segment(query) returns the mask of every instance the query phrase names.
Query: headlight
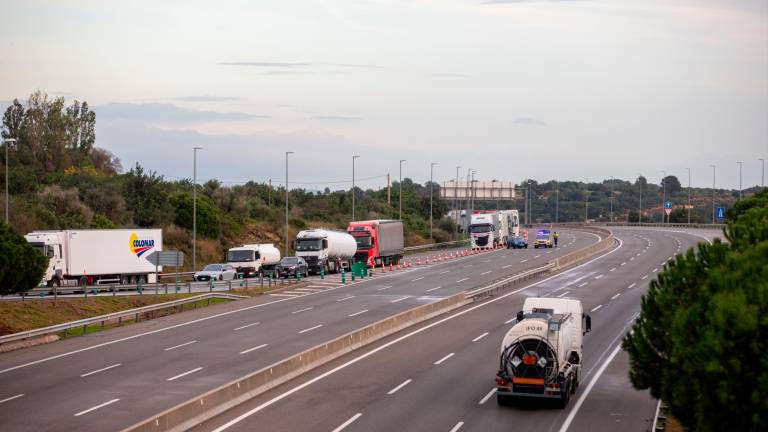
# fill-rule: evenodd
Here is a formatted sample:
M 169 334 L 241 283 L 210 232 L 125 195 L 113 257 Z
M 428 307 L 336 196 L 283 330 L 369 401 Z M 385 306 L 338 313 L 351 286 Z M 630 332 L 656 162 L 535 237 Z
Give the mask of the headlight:
M 546 358 L 542 357 L 540 357 L 537 363 L 538 363 L 539 366 L 543 368 L 547 365 L 547 361 Z

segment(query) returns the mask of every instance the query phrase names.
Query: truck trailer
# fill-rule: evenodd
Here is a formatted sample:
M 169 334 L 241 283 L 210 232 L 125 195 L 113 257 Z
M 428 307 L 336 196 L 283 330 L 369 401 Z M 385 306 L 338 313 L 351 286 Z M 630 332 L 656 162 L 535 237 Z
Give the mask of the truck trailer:
M 352 222 L 348 226 L 347 231 L 355 240 L 357 244 L 357 250 L 354 256 L 354 262 L 365 262 L 368 267 L 394 264 L 398 264 L 404 253 L 404 237 L 403 222 L 399 220 L 371 220 Z
M 156 271 L 162 271 L 162 267 L 157 268 L 146 259 L 147 255 L 154 251 L 161 251 L 163 246 L 161 229 L 94 229 L 90 230 L 65 230 L 35 231 L 25 236 L 26 241 L 50 259 L 42 283 L 48 286 L 67 284 L 87 285 L 109 283 L 120 283 L 124 284 L 156 282 Z
M 499 405 L 507 405 L 517 398 L 533 398 L 554 400 L 560 408 L 566 408 L 571 395 L 576 391 L 581 379 L 583 363 L 582 348 L 582 337 L 591 330 L 591 318 L 583 313 L 581 301 L 577 300 L 558 298 L 531 298 L 525 300 L 523 311 L 518 312 L 516 324 L 506 333 L 501 345 L 500 366 L 496 377 L 497 401 Z
M 281 258 L 279 250 L 272 244 L 246 244 L 242 246 L 232 248 L 227 251 L 227 264 L 231 265 L 236 269 L 237 273 L 243 277 L 253 277 L 266 274 L 271 274 L 279 263 Z
M 357 244 L 354 237 L 348 233 L 344 232 L 325 229 L 301 230 L 297 235 L 294 246 L 297 256 L 303 258 L 306 262 L 310 272 L 320 273 L 321 269 L 326 273 L 335 273 L 342 269 L 350 270 L 352 261 L 357 250 Z

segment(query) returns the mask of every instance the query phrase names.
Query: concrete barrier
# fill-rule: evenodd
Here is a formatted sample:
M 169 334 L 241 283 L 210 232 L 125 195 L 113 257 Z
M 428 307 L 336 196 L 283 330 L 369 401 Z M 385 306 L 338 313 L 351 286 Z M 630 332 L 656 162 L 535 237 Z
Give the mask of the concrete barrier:
M 413 325 L 462 306 L 470 302 L 463 292 L 450 297 L 403 312 L 309 349 L 210 391 L 127 428 L 122 432 L 149 432 L 182 431 L 192 427 L 300 375 L 352 351 Z
M 601 236 L 601 241 L 583 248 L 555 259 L 553 271 L 558 271 L 577 264 L 587 259 L 612 247 L 615 241 L 614 237 L 611 231 L 601 228 L 584 226 L 577 229 Z

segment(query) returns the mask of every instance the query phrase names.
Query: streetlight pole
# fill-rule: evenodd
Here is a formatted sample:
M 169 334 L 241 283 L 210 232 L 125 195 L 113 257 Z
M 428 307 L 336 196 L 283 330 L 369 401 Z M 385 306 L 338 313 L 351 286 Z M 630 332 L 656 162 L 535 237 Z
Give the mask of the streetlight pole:
M 430 240 L 433 240 L 433 167 L 438 163 L 431 163 L 430 166 Z
M 402 166 L 403 162 L 406 162 L 406 160 L 400 160 L 399 163 L 399 219 L 402 220 Z
M 475 196 L 476 195 L 475 182 L 476 182 L 475 177 L 476 171 L 473 169 L 471 173 L 471 190 L 470 188 L 471 193 L 470 208 L 471 214 L 474 214 Z
M 356 219 L 355 218 L 355 160 L 360 157 L 356 155 L 353 155 L 352 158 L 352 219 L 353 223 Z
M 639 194 L 639 207 L 638 220 L 638 224 L 642 224 L 642 194 L 643 190 L 642 187 L 643 185 L 641 180 L 640 179 L 642 178 L 642 174 L 638 172 L 638 176 Z
M 5 220 L 6 224 L 9 224 L 9 149 L 10 143 L 15 143 L 18 139 L 10 138 L 5 140 L 4 139 L 5 147 Z
M 713 171 L 713 177 L 712 198 L 712 224 L 716 223 L 715 222 L 715 195 L 716 173 L 716 166 L 714 165 L 709 165 L 712 167 Z
M 614 193 L 613 189 L 614 185 L 614 179 L 612 176 L 610 186 L 610 191 L 611 195 L 610 198 L 610 221 L 613 222 L 613 205 Z
M 662 209 L 661 218 L 661 222 L 663 225 L 664 221 L 664 204 L 666 200 L 666 187 L 665 189 L 666 183 L 666 171 L 663 170 L 661 171 L 663 175 L 662 180 L 663 191 L 661 207 Z
M 198 150 L 202 150 L 202 147 L 194 147 L 193 150 L 193 271 L 196 271 L 196 250 L 197 246 L 196 239 L 196 191 L 197 187 L 196 176 L 196 155 Z
M 456 166 L 456 177 L 455 190 L 454 192 L 455 196 L 454 200 L 455 216 L 455 233 L 454 240 L 458 240 L 458 235 L 459 213 L 459 202 L 458 198 L 459 182 L 459 172 L 460 166 Z
M 765 188 L 765 160 L 766 159 L 762 158 L 757 159 L 760 160 L 762 164 L 762 169 L 761 174 L 762 172 L 761 183 L 761 187 Z
M 739 166 L 739 202 L 742 198 L 742 169 L 743 163 L 742 161 L 738 161 L 737 163 Z
M 295 153 L 291 151 L 287 151 L 285 154 L 285 235 L 284 256 L 288 256 L 289 232 L 289 224 L 288 220 L 289 216 L 289 207 L 288 202 L 289 198 L 288 175 L 288 155 Z
M 556 183 L 556 208 L 555 223 L 557 224 L 559 220 L 559 181 L 555 179 Z
M 691 220 L 691 213 L 692 209 L 691 202 L 691 168 L 686 168 L 688 172 L 688 223 L 690 226 Z
M 588 178 L 584 177 L 585 185 L 585 224 L 588 223 Z

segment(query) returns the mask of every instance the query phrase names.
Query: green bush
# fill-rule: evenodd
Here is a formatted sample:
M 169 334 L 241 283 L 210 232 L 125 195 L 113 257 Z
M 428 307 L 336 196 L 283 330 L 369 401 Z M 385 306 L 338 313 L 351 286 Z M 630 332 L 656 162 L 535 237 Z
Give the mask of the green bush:
M 5 295 L 25 292 L 35 287 L 41 282 L 48 264 L 48 258 L 29 245 L 27 241 L 10 227 L 4 223 L 0 221 L 0 295 Z
M 218 237 L 220 233 L 220 219 L 219 210 L 209 198 L 198 194 L 197 199 L 197 216 L 196 221 L 198 234 L 212 238 Z M 191 231 L 193 228 L 193 199 L 191 195 L 187 193 L 182 193 L 173 196 L 170 201 L 171 205 L 175 208 L 175 224 Z

